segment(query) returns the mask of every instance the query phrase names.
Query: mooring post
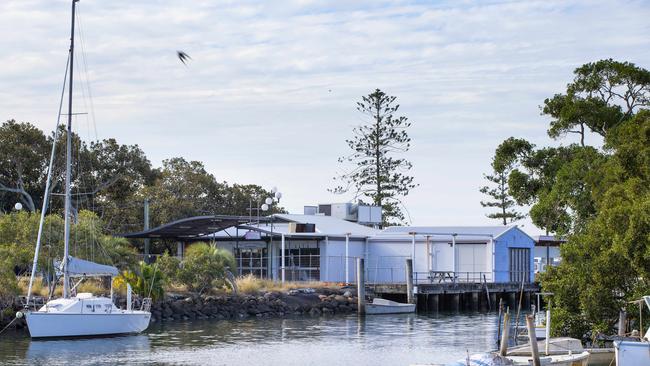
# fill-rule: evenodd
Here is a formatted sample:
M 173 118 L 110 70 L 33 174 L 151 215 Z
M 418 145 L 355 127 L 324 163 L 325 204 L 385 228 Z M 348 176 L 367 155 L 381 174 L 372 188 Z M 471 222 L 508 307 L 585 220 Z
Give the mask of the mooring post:
M 406 259 L 406 274 L 407 296 L 407 302 L 410 304 L 415 304 L 414 294 L 413 287 L 413 263 L 412 259 Z
M 526 315 L 526 322 L 528 333 L 529 342 L 531 347 L 531 353 L 533 360 L 533 366 L 541 366 L 540 355 L 539 355 L 537 339 L 536 338 L 534 320 L 534 316 L 530 315 Z
M 505 357 L 507 353 L 508 344 L 509 330 L 509 318 L 510 320 L 509 308 L 508 308 L 505 313 L 503 317 L 503 329 L 501 339 L 499 355 L 503 357 Z
M 625 327 L 626 319 L 626 313 L 624 309 L 621 309 L 619 313 L 618 330 L 618 335 L 621 336 L 625 336 L 626 330 L 626 325 Z
M 499 344 L 501 340 L 502 330 L 502 325 L 503 305 L 503 300 L 504 299 L 500 298 L 498 308 L 498 328 L 497 341 L 497 345 Z
M 357 280 L 357 286 L 358 308 L 358 315 L 365 315 L 365 281 L 364 262 L 364 258 L 357 258 L 356 264 L 357 264 L 356 274 Z

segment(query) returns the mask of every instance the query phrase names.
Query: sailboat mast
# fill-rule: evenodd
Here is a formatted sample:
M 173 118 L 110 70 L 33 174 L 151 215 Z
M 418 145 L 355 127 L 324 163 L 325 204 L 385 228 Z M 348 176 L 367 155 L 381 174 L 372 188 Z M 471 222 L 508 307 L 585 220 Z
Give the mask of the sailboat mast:
M 72 135 L 72 117 L 73 77 L 74 55 L 74 38 L 75 18 L 76 2 L 80 0 L 72 0 L 71 31 L 69 55 L 69 67 L 70 73 L 69 82 L 68 105 L 68 118 L 66 138 L 66 163 L 65 186 L 65 201 L 64 218 L 65 222 L 64 235 L 64 249 L 63 268 L 64 277 L 63 298 L 69 298 L 69 278 L 68 273 L 69 251 L 70 231 L 71 209 L 71 172 L 72 142 L 71 133 Z

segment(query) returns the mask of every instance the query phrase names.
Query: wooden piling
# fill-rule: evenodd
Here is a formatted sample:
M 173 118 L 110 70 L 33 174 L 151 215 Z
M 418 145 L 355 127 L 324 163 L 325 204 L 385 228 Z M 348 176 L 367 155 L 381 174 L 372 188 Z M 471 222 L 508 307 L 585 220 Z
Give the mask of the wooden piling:
M 510 320 L 509 308 L 505 313 L 503 317 L 503 328 L 502 332 L 501 339 L 499 354 L 500 356 L 505 357 L 507 354 L 508 343 L 509 333 L 509 318 Z
M 626 330 L 626 314 L 625 310 L 621 309 L 619 313 L 618 330 L 618 336 L 625 336 Z
M 365 313 L 365 279 L 364 262 L 364 258 L 357 258 L 357 268 L 356 272 L 357 282 L 358 314 L 363 316 Z
M 491 304 L 497 305 L 497 294 L 493 292 L 489 294 L 490 303 L 489 301 L 490 306 L 489 307 L 489 311 L 492 311 L 494 308 Z
M 479 309 L 479 293 L 477 292 L 472 292 L 472 311 L 473 311 L 477 312 Z
M 502 330 L 502 326 L 503 306 L 503 300 L 502 297 L 499 301 L 498 310 L 498 329 L 497 340 L 497 344 L 498 346 L 501 340 Z
M 406 273 L 407 295 L 407 302 L 410 304 L 415 304 L 415 301 L 413 287 L 413 263 L 412 259 L 406 259 Z
M 451 310 L 455 312 L 458 312 L 460 309 L 460 294 L 458 293 L 453 293 L 455 294 L 451 294 Z
M 540 356 L 539 353 L 537 341 L 535 331 L 534 316 L 530 315 L 526 315 L 526 322 L 528 334 L 529 341 L 531 349 L 531 353 L 533 360 L 533 366 L 541 366 Z
M 432 294 L 434 295 L 430 295 L 429 304 L 429 310 L 434 312 L 438 312 L 439 310 L 439 295 L 437 294 Z

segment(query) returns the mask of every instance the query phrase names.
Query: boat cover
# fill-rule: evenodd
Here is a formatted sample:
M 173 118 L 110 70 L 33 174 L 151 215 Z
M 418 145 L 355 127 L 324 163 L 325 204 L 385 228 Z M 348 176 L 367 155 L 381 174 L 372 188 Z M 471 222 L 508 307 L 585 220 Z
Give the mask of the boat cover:
M 70 256 L 69 255 L 68 268 L 68 275 L 72 277 L 93 276 L 117 276 L 119 272 L 117 268 L 112 266 L 100 264 Z

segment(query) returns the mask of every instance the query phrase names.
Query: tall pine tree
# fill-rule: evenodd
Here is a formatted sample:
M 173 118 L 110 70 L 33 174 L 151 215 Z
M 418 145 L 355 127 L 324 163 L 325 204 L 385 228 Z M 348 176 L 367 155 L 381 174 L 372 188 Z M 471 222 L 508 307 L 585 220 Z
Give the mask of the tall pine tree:
M 400 105 L 395 103 L 397 97 L 388 95 L 378 88 L 369 95 L 362 97 L 362 101 L 357 103 L 357 110 L 370 118 L 368 123 L 355 127 L 353 131 L 354 137 L 345 141 L 353 152 L 349 155 L 338 159 L 339 163 L 353 166 L 350 170 L 345 170 L 340 176 L 333 178 L 340 184 L 331 191 L 338 193 L 354 192 L 355 198 L 361 201 L 365 199 L 383 208 L 383 226 L 405 222 L 404 208 L 401 199 L 417 186 L 414 182 L 414 178 L 406 173 L 412 168 L 412 163 L 400 156 L 409 150 L 411 140 L 406 130 L 412 125 L 405 116 L 396 117 L 392 115 L 398 111 Z
M 486 215 L 489 218 L 501 220 L 504 225 L 524 218 L 526 216 L 513 209 L 516 205 L 516 203 L 509 194 L 508 178 L 512 170 L 512 166 L 499 157 L 499 149 L 497 149 L 497 153 L 491 165 L 494 172 L 490 175 L 484 175 L 485 179 L 492 184 L 480 187 L 480 192 L 489 196 L 491 200 L 479 202 L 484 207 L 496 208 L 497 210 Z

